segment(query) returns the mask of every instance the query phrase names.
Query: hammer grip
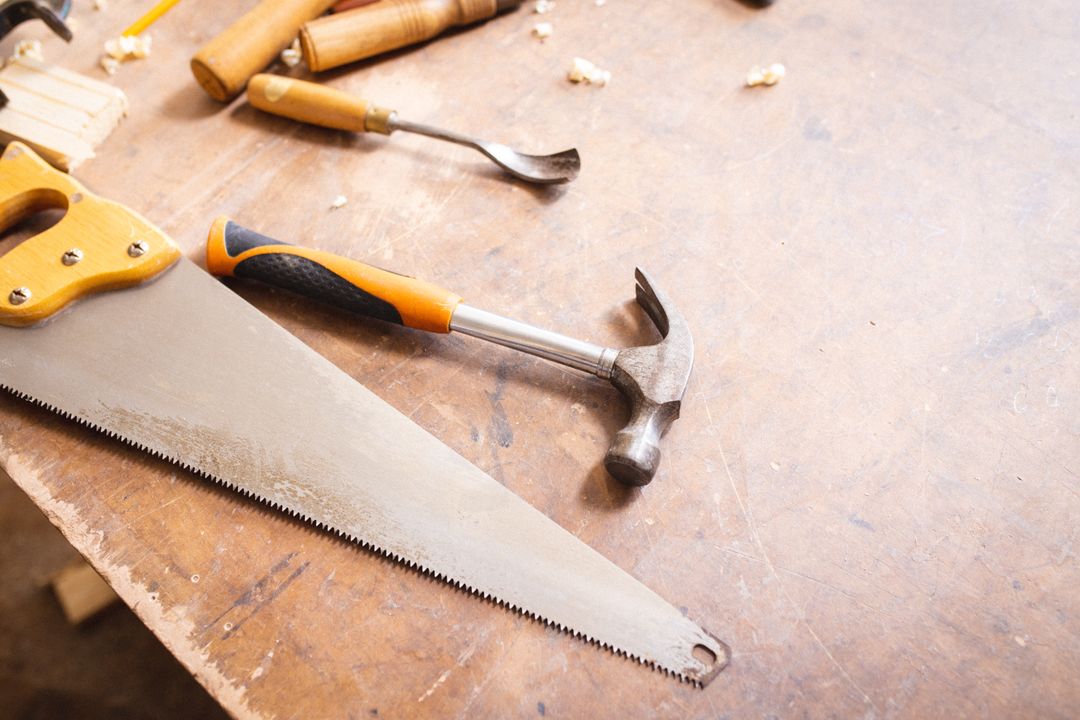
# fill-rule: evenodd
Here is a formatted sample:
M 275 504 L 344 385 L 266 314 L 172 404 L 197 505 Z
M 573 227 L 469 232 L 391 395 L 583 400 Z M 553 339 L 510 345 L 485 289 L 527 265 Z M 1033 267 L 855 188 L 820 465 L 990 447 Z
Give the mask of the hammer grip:
M 283 243 L 238 225 L 223 216 L 212 224 L 207 243 L 207 268 L 212 274 L 253 279 L 288 290 L 348 311 L 430 332 L 449 333 L 452 313 L 461 300 L 459 296 L 430 283 L 394 273 L 330 253 Z
M 300 30 L 301 47 L 305 62 L 312 71 L 321 71 L 411 45 L 433 38 L 452 26 L 474 23 L 492 17 L 506 4 L 505 0 L 382 0 L 372 4 L 309 21 Z

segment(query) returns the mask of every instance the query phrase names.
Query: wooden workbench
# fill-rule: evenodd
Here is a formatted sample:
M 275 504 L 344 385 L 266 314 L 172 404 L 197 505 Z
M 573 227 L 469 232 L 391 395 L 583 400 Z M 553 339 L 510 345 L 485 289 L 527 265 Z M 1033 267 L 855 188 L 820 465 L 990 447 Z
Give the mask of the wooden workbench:
M 797 2 L 756 10 L 730 0 L 559 2 L 548 42 L 533 40 L 528 9 L 410 51 L 323 76 L 336 87 L 364 93 L 410 118 L 483 134 L 527 150 L 581 149 L 584 171 L 570 186 L 541 191 L 507 180 L 476 153 L 416 136 L 356 137 L 262 116 L 242 102 L 224 108 L 203 96 L 186 69 L 189 55 L 238 15 L 245 3 L 185 0 L 154 27 L 154 57 L 123 66 L 113 81 L 131 97 L 131 116 L 77 175 L 95 191 L 139 209 L 197 257 L 211 219 L 220 213 L 284 239 L 345 253 L 450 286 L 478 306 L 619 347 L 655 337 L 632 301 L 634 266 L 645 266 L 677 301 L 695 333 L 696 363 L 682 414 L 665 440 L 662 472 L 645 490 L 627 490 L 607 479 L 599 461 L 625 410 L 606 383 L 469 339 L 437 337 L 352 318 L 276 291 L 236 283 L 239 293 L 477 465 L 730 643 L 732 665 L 705 691 L 687 686 L 411 572 L 12 398 L 0 400 L 0 463 L 208 690 L 236 717 L 1071 717 L 1080 705 L 1080 529 L 1080 79 L 1080 28 L 1074 3 Z M 45 41 L 48 58 L 93 74 L 100 44 L 149 5 L 115 0 L 104 13 L 78 6 L 76 42 Z M 564 73 L 577 54 L 614 72 L 607 88 L 570 85 Z M 785 62 L 788 76 L 772 89 L 740 86 L 751 64 Z M 27 23 L 15 37 L 47 36 Z

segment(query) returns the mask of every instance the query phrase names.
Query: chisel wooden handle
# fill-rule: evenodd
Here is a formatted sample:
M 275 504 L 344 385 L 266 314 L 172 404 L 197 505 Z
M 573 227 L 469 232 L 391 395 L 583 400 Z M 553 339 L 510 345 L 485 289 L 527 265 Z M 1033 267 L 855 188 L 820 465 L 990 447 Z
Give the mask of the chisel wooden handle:
M 315 83 L 267 74 L 259 74 L 250 79 L 247 94 L 250 104 L 263 111 L 308 123 L 355 132 L 371 131 L 389 134 L 388 121 L 393 111 L 377 107 L 368 101 L 348 93 Z
M 427 40 L 454 26 L 470 24 L 493 17 L 500 11 L 518 7 L 523 0 L 382 0 L 373 4 L 309 21 L 300 30 L 301 47 L 305 62 L 312 71 L 321 71 Z
M 451 316 L 462 299 L 457 295 L 430 283 L 394 273 L 330 253 L 283 243 L 240 226 L 225 217 L 220 217 L 212 224 L 207 243 L 207 269 L 215 275 L 248 278 L 267 283 L 349 311 L 431 332 L 449 333 Z
M 200 49 L 191 61 L 191 69 L 200 86 L 213 98 L 224 102 L 238 95 L 252 76 L 267 67 L 295 38 L 299 29 L 304 22 L 320 15 L 333 4 L 335 0 L 263 0 Z

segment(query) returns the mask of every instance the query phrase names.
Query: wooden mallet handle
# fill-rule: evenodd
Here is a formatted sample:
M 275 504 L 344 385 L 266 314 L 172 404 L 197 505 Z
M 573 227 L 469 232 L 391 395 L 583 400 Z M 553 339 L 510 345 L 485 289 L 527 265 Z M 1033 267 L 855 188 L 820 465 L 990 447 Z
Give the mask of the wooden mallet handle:
M 296 38 L 299 28 L 307 21 L 317 17 L 328 9 L 336 0 L 263 0 L 199 50 L 191 61 L 191 69 L 200 86 L 214 99 L 225 102 L 239 94 L 252 76 L 265 68 Z

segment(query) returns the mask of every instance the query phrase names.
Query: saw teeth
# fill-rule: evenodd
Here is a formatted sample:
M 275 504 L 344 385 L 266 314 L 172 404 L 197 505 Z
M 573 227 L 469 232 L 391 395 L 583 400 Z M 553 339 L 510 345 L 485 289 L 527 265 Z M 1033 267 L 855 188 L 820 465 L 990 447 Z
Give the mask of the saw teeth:
M 637 662 L 663 674 L 700 689 L 704 687 L 702 683 L 682 673 L 661 665 L 654 661 L 610 645 L 575 629 L 569 628 L 534 612 L 523 608 L 472 587 L 458 580 L 449 578 L 441 573 L 349 533 L 337 529 L 269 499 L 261 497 L 244 488 L 119 434 L 88 421 L 74 414 L 42 401 L 0 382 L 0 389 L 20 399 L 120 442 L 158 459 L 169 463 L 199 477 L 209 480 L 243 496 L 261 503 L 326 532 L 330 532 L 359 546 L 370 553 L 380 555 L 419 573 L 447 584 L 560 632 L 598 647 L 611 653 Z

